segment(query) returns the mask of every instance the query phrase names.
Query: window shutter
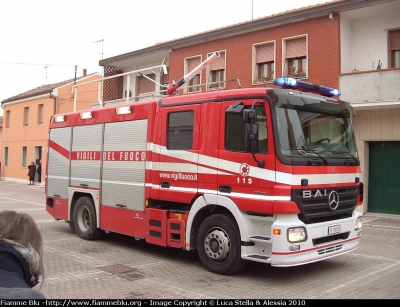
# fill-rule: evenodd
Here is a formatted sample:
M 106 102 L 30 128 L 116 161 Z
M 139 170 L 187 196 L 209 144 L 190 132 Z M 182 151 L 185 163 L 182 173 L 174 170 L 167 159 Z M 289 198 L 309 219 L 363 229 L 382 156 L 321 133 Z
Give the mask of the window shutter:
M 27 107 L 25 108 L 24 125 L 28 125 L 29 123 L 29 107 Z
M 141 94 L 155 91 L 155 83 L 142 76 L 141 76 L 139 77 L 138 78 L 138 94 Z M 155 76 L 154 74 L 145 75 L 153 80 L 155 80 Z
M 211 70 L 221 70 L 225 69 L 225 54 L 224 52 L 220 52 L 220 57 L 212 63 L 211 62 L 210 69 Z
M 286 41 L 286 58 L 292 58 L 306 56 L 306 37 L 295 39 Z
M 390 50 L 393 51 L 400 50 L 400 30 L 396 30 L 398 31 L 390 31 Z
M 256 51 L 256 63 L 262 63 L 267 62 L 274 61 L 274 45 L 272 44 L 267 44 L 263 45 L 257 46 Z
M 42 124 L 43 122 L 43 112 L 44 108 L 43 104 L 40 104 L 39 107 L 39 123 Z
M 190 72 L 200 64 L 200 57 L 196 57 L 196 58 L 189 59 L 188 62 L 188 71 L 186 72 Z

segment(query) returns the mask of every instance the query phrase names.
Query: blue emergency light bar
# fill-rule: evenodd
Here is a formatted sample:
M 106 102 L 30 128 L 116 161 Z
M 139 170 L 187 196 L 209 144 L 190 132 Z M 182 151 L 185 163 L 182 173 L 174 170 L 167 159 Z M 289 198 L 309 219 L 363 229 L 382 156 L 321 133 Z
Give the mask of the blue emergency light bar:
M 281 77 L 283 78 L 278 78 L 274 79 L 274 84 L 277 85 L 281 86 L 284 88 L 300 89 L 313 91 L 314 92 L 331 97 L 332 96 L 338 96 L 342 95 L 340 90 L 319 85 L 292 78 Z

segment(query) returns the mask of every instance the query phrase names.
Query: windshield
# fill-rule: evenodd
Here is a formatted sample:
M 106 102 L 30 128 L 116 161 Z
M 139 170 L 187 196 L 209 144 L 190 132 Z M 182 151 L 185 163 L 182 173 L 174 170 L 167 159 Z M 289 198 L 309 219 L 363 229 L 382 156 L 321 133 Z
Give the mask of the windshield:
M 278 131 L 278 135 L 280 143 L 280 149 L 283 154 L 289 156 L 295 156 L 344 157 L 346 158 L 358 156 L 350 114 L 346 108 L 339 110 L 332 110 L 329 105 L 325 102 L 326 108 L 323 103 L 317 105 L 314 100 L 313 104 L 306 105 L 301 106 L 289 104 L 277 104 L 276 108 Z

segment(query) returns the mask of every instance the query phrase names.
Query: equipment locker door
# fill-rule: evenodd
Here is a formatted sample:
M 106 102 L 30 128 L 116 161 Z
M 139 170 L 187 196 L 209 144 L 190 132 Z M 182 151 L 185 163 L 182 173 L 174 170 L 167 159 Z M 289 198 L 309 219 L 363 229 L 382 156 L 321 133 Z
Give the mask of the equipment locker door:
M 52 215 L 56 218 L 68 220 L 68 195 L 69 179 L 70 163 L 71 141 L 71 127 L 67 127 L 63 128 L 54 128 L 49 131 L 49 141 L 48 160 L 46 184 L 48 188 L 46 192 L 48 197 L 54 197 L 54 203 L 52 208 L 46 207 L 49 210 L 53 210 Z
M 102 162 L 102 193 L 101 195 L 102 205 L 114 207 L 144 211 L 144 205 L 146 154 L 147 127 L 148 123 L 147 119 L 138 120 L 110 123 L 105 124 L 103 153 Z
M 93 124 L 95 125 L 75 126 L 73 130 L 72 156 L 71 161 L 71 186 L 80 187 L 84 187 L 98 189 L 100 188 L 100 164 L 101 158 L 100 156 L 101 152 L 103 128 L 103 124 Z

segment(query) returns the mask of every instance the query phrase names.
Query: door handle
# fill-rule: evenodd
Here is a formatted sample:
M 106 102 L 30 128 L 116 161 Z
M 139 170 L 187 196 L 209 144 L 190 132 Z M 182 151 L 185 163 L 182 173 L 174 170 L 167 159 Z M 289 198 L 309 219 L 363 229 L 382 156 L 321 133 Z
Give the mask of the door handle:
M 168 182 L 161 182 L 161 187 L 164 188 L 170 188 L 170 183 Z
M 219 189 L 220 192 L 229 193 L 231 193 L 231 186 L 221 185 Z

